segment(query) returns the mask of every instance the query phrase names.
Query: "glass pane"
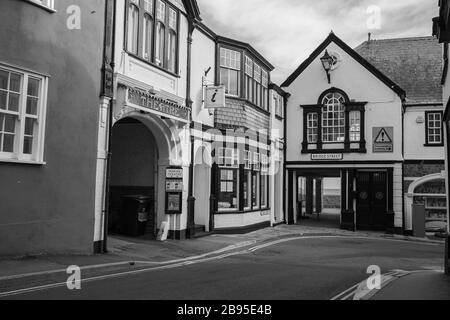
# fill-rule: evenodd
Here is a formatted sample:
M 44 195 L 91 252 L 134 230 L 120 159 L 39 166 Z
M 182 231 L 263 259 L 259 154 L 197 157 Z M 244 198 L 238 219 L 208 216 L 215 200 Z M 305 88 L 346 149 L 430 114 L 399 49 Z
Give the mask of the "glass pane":
M 24 138 L 24 142 L 23 153 L 26 154 L 32 154 L 33 137 L 26 137 Z
M 8 89 L 8 83 L 9 73 L 3 70 L 0 70 L 0 89 Z
M 16 117 L 15 116 L 5 115 L 5 119 L 4 132 L 11 133 L 15 133 L 16 119 Z
M 13 135 L 5 134 L 3 138 L 3 152 L 7 152 L 12 153 L 14 150 L 14 140 L 15 136 Z
M 228 81 L 228 69 L 221 68 L 220 71 L 220 83 L 224 85 L 225 85 L 226 93 L 230 93 L 230 91 Z
M 37 79 L 29 78 L 28 85 L 28 95 L 36 97 L 40 96 L 39 95 L 39 80 Z
M 230 70 L 230 89 L 229 87 L 230 94 L 237 95 L 238 95 L 239 79 L 239 75 L 238 71 Z
M 37 98 L 29 97 L 28 96 L 27 101 L 26 113 L 32 115 L 37 115 L 38 104 L 38 100 Z
M 34 132 L 34 128 L 35 120 L 33 119 L 27 118 L 25 122 L 25 135 L 33 136 Z
M 20 88 L 21 76 L 18 74 L 11 73 L 10 84 L 10 91 L 19 92 L 20 92 Z
M 15 93 L 10 93 L 9 98 L 9 105 L 8 110 L 16 112 L 18 112 L 19 107 L 19 103 L 20 95 Z
M 6 110 L 7 96 L 7 92 L 3 91 L 0 90 L 0 109 Z

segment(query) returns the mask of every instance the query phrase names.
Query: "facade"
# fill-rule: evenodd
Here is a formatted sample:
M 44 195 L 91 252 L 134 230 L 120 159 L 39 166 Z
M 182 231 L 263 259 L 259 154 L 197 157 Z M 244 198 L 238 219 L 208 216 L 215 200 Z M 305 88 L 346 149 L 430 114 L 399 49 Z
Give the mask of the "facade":
M 0 83 L 0 190 L 0 255 L 24 255 L 32 253 L 91 253 L 94 234 L 93 215 L 95 203 L 96 141 L 97 127 L 102 91 L 102 72 L 104 33 L 105 1 L 60 0 L 30 1 L 4 0 L 0 3 Z M 80 26 L 79 12 L 83 16 Z
M 332 33 L 313 53 L 281 86 L 291 95 L 287 108 L 287 152 L 286 163 L 288 191 L 287 196 L 288 223 L 301 223 L 304 217 L 326 211 L 321 190 L 338 188 L 338 206 L 328 204 L 333 211 L 337 227 L 352 230 L 378 230 L 402 232 L 404 226 L 402 168 L 403 170 L 402 113 L 402 105 L 405 98 L 405 91 L 373 66 L 336 36 Z M 324 70 L 321 57 L 332 57 L 328 74 Z
M 366 41 L 354 50 L 406 91 L 406 98 L 403 104 L 403 177 L 405 222 L 404 227 L 405 233 L 409 234 L 413 233 L 413 221 L 415 206 L 425 206 L 426 217 L 427 221 L 425 230 L 429 232 L 445 232 L 447 204 L 445 183 L 443 174 L 445 161 L 443 128 L 442 123 L 444 109 L 442 101 L 442 88 L 440 83 L 443 66 L 441 48 L 437 40 L 431 37 L 421 37 Z
M 443 89 L 444 116 L 443 121 L 444 130 L 445 160 L 446 158 L 445 167 L 445 173 L 447 192 L 447 202 L 450 198 L 450 184 L 449 180 L 450 164 L 450 147 L 449 149 L 450 136 L 450 74 L 448 70 L 450 34 L 450 16 L 449 12 L 450 4 L 449 0 L 439 0 L 439 17 L 433 18 L 433 33 L 442 45 L 443 49 L 443 72 L 441 82 Z M 450 274 L 450 223 L 447 230 L 445 257 L 445 269 L 447 274 Z M 450 221 L 450 213 L 447 211 L 447 221 Z

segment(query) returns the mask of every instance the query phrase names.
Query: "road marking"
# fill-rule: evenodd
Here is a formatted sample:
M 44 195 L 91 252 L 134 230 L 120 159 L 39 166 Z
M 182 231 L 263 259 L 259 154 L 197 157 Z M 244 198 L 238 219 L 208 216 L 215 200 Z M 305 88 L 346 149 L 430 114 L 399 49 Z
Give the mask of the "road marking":
M 242 250 L 233 252 L 225 253 L 221 255 L 210 257 L 211 255 L 224 252 L 228 248 L 234 247 L 227 250 L 239 249 L 246 246 L 239 244 L 215 251 L 194 257 L 186 258 L 165 262 L 158 262 L 163 266 L 146 268 L 138 270 L 120 272 L 112 274 L 82 279 L 80 283 L 85 283 L 110 279 L 150 272 L 176 268 L 223 259 L 231 256 L 242 255 L 255 252 L 262 249 L 284 243 L 300 240 L 323 239 L 357 239 L 379 241 L 398 242 L 403 242 L 403 240 L 379 238 L 373 237 L 352 236 L 340 235 L 335 236 L 331 235 L 324 235 L 320 236 L 300 236 L 277 240 Z M 66 282 L 62 283 L 58 283 L 4 292 L 0 292 L 0 298 L 34 292 L 57 288 L 66 286 Z M 155 262 L 143 261 L 137 261 L 136 264 L 144 264 L 142 265 L 156 264 Z M 256 243 L 256 241 L 250 241 L 242 244 L 252 245 Z M 422 244 L 436 246 L 436 244 L 419 242 Z M 103 266 L 109 266 L 107 263 Z M 124 264 L 128 264 L 131 262 L 123 263 Z M 350 290 L 349 288 L 346 292 Z M 84 268 L 88 269 L 89 267 Z

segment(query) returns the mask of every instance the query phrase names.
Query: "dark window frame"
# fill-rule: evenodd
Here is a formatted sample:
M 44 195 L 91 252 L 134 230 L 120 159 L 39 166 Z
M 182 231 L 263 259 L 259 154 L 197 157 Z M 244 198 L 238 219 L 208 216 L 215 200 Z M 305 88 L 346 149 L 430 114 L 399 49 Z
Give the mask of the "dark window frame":
M 445 143 L 444 140 L 444 112 L 442 111 L 425 111 L 425 147 L 443 147 Z M 429 139 L 429 116 L 432 114 L 440 114 L 441 118 L 441 130 L 440 134 L 441 138 L 441 142 L 439 143 L 430 142 Z

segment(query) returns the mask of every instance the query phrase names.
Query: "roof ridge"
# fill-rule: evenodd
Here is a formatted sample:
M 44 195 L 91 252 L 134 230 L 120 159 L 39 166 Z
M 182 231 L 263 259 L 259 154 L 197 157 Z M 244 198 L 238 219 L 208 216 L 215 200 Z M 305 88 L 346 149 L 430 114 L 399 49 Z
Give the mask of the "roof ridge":
M 392 42 L 411 41 L 418 41 L 429 40 L 433 40 L 437 41 L 437 39 L 435 37 L 431 36 L 421 36 L 419 37 L 408 37 L 396 38 L 376 39 L 372 39 L 369 41 L 364 41 L 361 45 L 363 44 L 375 42 Z

